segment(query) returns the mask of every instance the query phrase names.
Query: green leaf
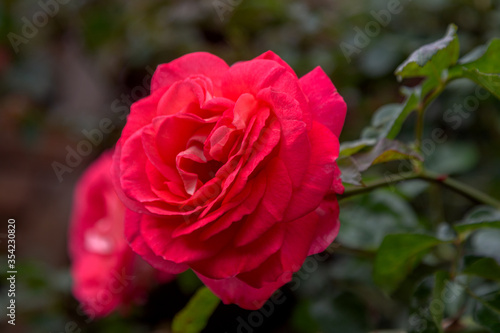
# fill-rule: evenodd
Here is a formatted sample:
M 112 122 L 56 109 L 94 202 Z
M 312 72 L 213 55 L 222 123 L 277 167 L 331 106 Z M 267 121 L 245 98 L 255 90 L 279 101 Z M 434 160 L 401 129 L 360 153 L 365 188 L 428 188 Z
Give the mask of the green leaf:
M 433 309 L 436 305 L 435 303 L 430 306 L 434 293 L 434 288 L 436 284 L 434 276 L 430 277 L 425 277 L 413 288 L 409 304 L 410 317 L 408 331 L 410 333 L 439 333 L 439 329 L 436 324 L 433 317 L 430 315 Z
M 377 145 L 367 152 L 358 153 L 351 156 L 343 156 L 337 159 L 337 164 L 341 171 L 341 178 L 343 183 L 359 186 L 362 186 L 362 181 L 361 172 L 366 170 L 371 166 L 377 164 L 396 160 L 411 159 L 422 160 L 422 157 L 416 152 L 400 142 L 387 139 L 383 139 L 378 141 Z M 346 154 L 349 154 L 356 150 L 360 150 L 367 147 L 372 141 L 366 140 L 359 140 L 350 144 L 345 148 Z
M 353 185 L 360 186 L 362 185 L 362 178 L 358 167 L 355 161 L 350 155 L 346 157 L 342 157 L 337 159 L 337 164 L 341 172 L 341 178 L 342 182 Z
M 457 62 L 459 55 L 459 41 L 456 33 L 457 29 L 456 25 L 451 24 L 443 38 L 433 43 L 425 45 L 414 52 L 396 69 L 395 73 L 399 79 L 413 77 L 431 77 L 438 81 L 441 81 L 444 71 Z
M 442 298 L 443 292 L 446 286 L 446 283 L 449 279 L 449 273 L 445 271 L 439 271 L 435 273 L 434 280 L 434 287 L 432 293 L 432 297 L 431 304 L 435 303 L 436 304 L 440 304 L 440 306 L 429 307 L 430 314 L 439 331 L 442 332 L 442 321 L 443 319 L 445 306 Z
M 420 234 L 392 234 L 385 237 L 377 253 L 374 265 L 373 277 L 375 283 L 388 292 L 394 291 L 412 269 L 429 250 L 442 242 L 438 239 L 431 236 Z
M 465 67 L 468 69 L 476 69 L 479 71 L 486 73 L 499 73 L 500 69 L 500 39 L 496 38 L 490 41 L 488 45 L 483 45 L 478 47 L 460 59 L 458 63 L 457 67 Z
M 500 211 L 488 206 L 480 206 L 475 209 L 466 215 L 463 221 L 453 226 L 455 230 L 459 235 L 462 240 L 466 238 L 474 231 L 485 228 L 500 228 Z
M 172 331 L 175 333 L 198 333 L 205 327 L 210 317 L 220 302 L 219 298 L 212 293 L 207 287 L 203 286 L 195 294 L 184 308 L 174 317 L 172 325 Z
M 345 222 L 341 224 L 339 234 L 337 239 L 340 243 L 352 248 L 361 249 L 374 252 L 380 245 L 387 234 L 414 232 L 419 226 L 417 215 L 408 201 L 394 192 L 386 189 L 380 189 L 365 195 L 356 197 L 349 202 L 345 203 L 340 211 L 340 220 Z M 351 275 L 354 271 L 355 270 L 351 270 Z
M 466 223 L 454 225 L 454 229 L 458 232 L 457 233 L 461 234 L 479 229 L 486 228 L 500 228 L 500 220 L 496 220 L 494 221 L 488 221 L 473 223 Z
M 491 294 L 476 298 L 477 303 L 473 311 L 473 315 L 476 322 L 490 329 L 492 333 L 499 332 L 500 330 L 500 292 L 496 292 Z
M 462 273 L 468 275 L 473 275 L 481 277 L 487 279 L 498 281 L 500 282 L 500 266 L 496 260 L 492 258 L 481 258 L 477 260 L 466 266 Z
M 469 223 L 473 223 L 486 222 L 491 221 L 500 220 L 500 210 L 490 206 L 485 205 L 481 205 L 474 208 L 467 213 L 464 217 L 463 222 Z
M 484 73 L 475 68 L 469 69 L 463 68 L 463 76 L 475 82 L 483 87 L 493 94 L 500 100 L 500 74 Z
M 373 139 L 379 139 L 383 138 L 394 139 L 400 131 L 404 122 L 410 113 L 416 109 L 419 101 L 419 93 L 418 89 L 407 89 L 407 97 L 403 103 L 399 104 L 388 104 L 379 108 L 374 114 L 371 121 L 371 126 L 365 129 L 362 134 L 362 138 L 366 140 Z
M 450 78 L 456 78 L 465 77 L 475 82 L 483 87 L 500 99 L 500 57 L 498 56 L 500 53 L 500 39 L 492 39 L 489 44 L 478 47 L 459 60 L 458 64 L 450 69 Z
M 369 151 L 365 153 L 360 153 L 352 156 L 359 171 L 365 171 L 371 166 L 376 164 L 388 162 L 390 161 L 408 159 L 423 160 L 423 158 L 416 152 L 401 142 L 387 139 L 382 139 Z
M 374 139 L 362 139 L 358 140 L 346 142 L 341 143 L 340 146 L 339 157 L 343 157 L 350 156 L 358 152 L 368 146 L 372 146 L 376 144 L 377 141 Z

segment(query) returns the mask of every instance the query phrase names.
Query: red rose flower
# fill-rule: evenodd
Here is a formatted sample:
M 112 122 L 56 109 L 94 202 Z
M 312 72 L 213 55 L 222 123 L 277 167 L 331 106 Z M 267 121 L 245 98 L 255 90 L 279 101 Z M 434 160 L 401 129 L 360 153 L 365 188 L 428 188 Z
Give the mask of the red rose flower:
M 165 273 L 157 272 L 131 250 L 124 236 L 124 222 L 125 208 L 116 194 L 111 181 L 112 152 L 106 152 L 88 168 L 78 183 L 75 193 L 69 241 L 69 247 L 72 264 L 71 272 L 74 280 L 73 291 L 75 296 L 82 304 L 83 309 L 91 318 L 104 316 L 122 304 L 127 304 L 134 300 L 142 299 L 146 294 L 155 278 L 164 282 L 174 276 Z
M 133 249 L 155 267 L 175 273 L 190 268 L 226 303 L 235 303 L 246 309 L 258 309 L 275 290 L 291 279 L 291 273 L 299 269 L 307 256 L 324 250 L 334 239 L 338 231 L 338 206 L 335 194 L 343 191 L 336 162 L 338 154 L 338 138 L 344 122 L 346 105 L 329 78 L 319 67 L 299 79 L 291 68 L 274 53 L 268 52 L 252 60 L 237 63 L 230 67 L 222 59 L 207 53 L 192 53 L 158 67 L 153 77 L 149 96 L 133 104 L 114 156 L 114 178 L 119 196 L 132 212 L 126 214 L 125 233 Z

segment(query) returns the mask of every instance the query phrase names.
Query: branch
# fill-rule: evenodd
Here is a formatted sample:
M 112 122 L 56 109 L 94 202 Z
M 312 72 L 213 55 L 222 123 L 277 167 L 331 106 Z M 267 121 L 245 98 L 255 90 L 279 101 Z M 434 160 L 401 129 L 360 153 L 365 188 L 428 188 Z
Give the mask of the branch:
M 331 244 L 331 245 L 326 251 L 333 253 L 339 254 L 352 255 L 369 259 L 374 259 L 376 254 L 376 252 L 374 251 L 361 249 L 353 248 L 350 247 L 337 242 L 335 242 Z
M 406 173 L 394 174 L 388 175 L 385 179 L 381 179 L 367 183 L 362 187 L 353 187 L 347 188 L 343 194 L 337 197 L 340 200 L 345 199 L 349 197 L 366 193 L 378 188 L 388 186 L 402 181 L 416 179 L 420 178 L 416 173 L 412 172 L 408 172 Z
M 427 171 L 418 173 L 411 172 L 392 175 L 387 176 L 385 179 L 381 179 L 368 183 L 363 187 L 347 188 L 343 195 L 339 196 L 339 200 L 341 200 L 353 196 L 369 192 L 377 188 L 388 186 L 403 181 L 417 179 L 422 179 L 436 183 L 448 188 L 460 194 L 474 202 L 488 205 L 500 209 L 500 201 L 468 185 L 451 178 L 445 175 L 441 175 Z
M 473 202 L 485 204 L 500 209 L 500 201 L 490 196 L 485 193 L 480 191 L 473 187 L 459 181 L 451 178 L 447 176 L 440 175 L 427 171 L 420 173 L 419 178 L 441 184 L 446 187 L 468 198 Z

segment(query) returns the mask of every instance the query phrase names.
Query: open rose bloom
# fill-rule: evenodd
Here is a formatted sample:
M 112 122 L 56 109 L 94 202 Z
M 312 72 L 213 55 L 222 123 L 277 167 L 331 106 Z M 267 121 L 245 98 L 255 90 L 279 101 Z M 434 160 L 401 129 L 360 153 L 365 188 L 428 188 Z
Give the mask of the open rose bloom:
M 125 127 L 114 154 L 113 177 L 120 198 L 130 210 L 125 215 L 125 234 L 133 250 L 156 268 L 174 274 L 191 268 L 210 289 L 226 303 L 234 303 L 246 309 L 258 309 L 280 287 L 291 280 L 292 273 L 298 271 L 307 256 L 323 251 L 334 240 L 339 228 L 337 194 L 343 191 L 336 162 L 339 148 L 338 138 L 344 122 L 346 105 L 329 78 L 319 67 L 299 79 L 291 68 L 274 53 L 268 52 L 252 60 L 237 63 L 229 67 L 222 59 L 207 53 L 192 53 L 158 67 L 153 77 L 149 96 L 133 104 Z
M 72 260 L 73 292 L 75 296 L 81 303 L 83 311 L 91 318 L 103 316 L 122 305 L 126 305 L 133 301 L 139 301 L 144 299 L 156 280 L 163 282 L 170 280 L 175 276 L 161 272 L 157 272 L 130 249 L 124 236 L 124 217 L 126 209 L 116 194 L 111 181 L 112 152 L 106 152 L 88 168 L 79 181 L 75 193 L 69 243 L 70 256 Z

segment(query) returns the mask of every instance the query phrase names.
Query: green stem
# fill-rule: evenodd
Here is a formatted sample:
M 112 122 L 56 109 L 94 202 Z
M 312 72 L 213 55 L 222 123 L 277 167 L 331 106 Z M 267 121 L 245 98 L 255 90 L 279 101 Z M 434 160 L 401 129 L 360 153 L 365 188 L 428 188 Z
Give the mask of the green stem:
M 424 130 L 424 122 L 425 110 L 426 109 L 421 106 L 417 109 L 417 120 L 415 138 L 416 136 L 416 151 L 421 152 L 422 139 Z
M 344 199 L 353 196 L 369 192 L 377 188 L 388 186 L 402 181 L 416 179 L 421 179 L 440 184 L 466 197 L 475 202 L 485 204 L 500 209 L 500 201 L 468 185 L 448 177 L 427 171 L 424 171 L 419 173 L 402 173 L 398 175 L 392 175 L 388 176 L 384 179 L 380 179 L 366 184 L 364 187 L 352 188 L 347 188 L 343 195 L 339 196 L 339 199 Z
M 420 174 L 419 178 L 434 182 L 440 184 L 468 198 L 473 201 L 478 203 L 482 203 L 500 209 L 500 202 L 494 198 L 480 191 L 473 187 L 468 185 L 446 176 L 439 175 L 433 172 L 425 171 Z
M 429 204 L 430 209 L 428 213 L 429 215 L 429 219 L 432 229 L 436 230 L 438 226 L 441 222 L 446 220 L 445 216 L 444 216 L 442 188 L 439 184 L 434 183 L 430 186 L 429 191 L 429 198 L 428 196 Z
M 376 254 L 374 251 L 352 248 L 336 242 L 337 243 L 333 243 L 330 251 L 334 253 L 341 254 L 352 255 L 369 259 L 374 259 Z
M 454 246 L 455 244 L 456 251 L 456 255 L 452 263 L 450 270 L 450 278 L 453 282 L 454 281 L 458 273 L 458 267 L 464 253 L 464 249 L 465 243 L 460 240 L 460 236 L 453 241 Z
M 396 174 L 392 174 L 383 179 L 376 180 L 368 183 L 363 187 L 359 187 L 347 188 L 343 194 L 338 199 L 344 199 L 349 197 L 366 193 L 378 188 L 388 186 L 402 181 L 414 179 L 418 179 L 419 177 L 417 173 L 411 172 Z
M 446 86 L 447 82 L 440 82 L 440 83 L 432 93 L 422 102 L 418 105 L 417 110 L 417 115 L 416 134 L 415 132 L 416 140 L 416 145 L 417 151 L 421 152 L 421 148 L 422 140 L 424 129 L 424 123 L 425 113 L 430 104 L 439 96 Z

